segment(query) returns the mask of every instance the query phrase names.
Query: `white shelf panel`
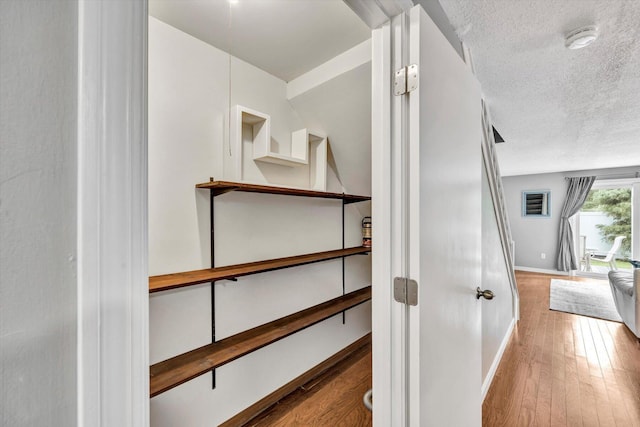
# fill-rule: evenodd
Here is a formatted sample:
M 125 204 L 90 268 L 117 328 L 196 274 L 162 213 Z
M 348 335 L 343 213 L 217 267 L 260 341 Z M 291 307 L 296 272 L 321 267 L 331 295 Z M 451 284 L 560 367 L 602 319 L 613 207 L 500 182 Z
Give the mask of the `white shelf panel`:
M 308 161 L 276 153 L 271 152 L 266 155 L 259 157 L 254 157 L 254 160 L 264 162 L 287 166 L 291 167 L 308 165 Z
M 241 181 L 244 179 L 242 163 L 244 158 L 243 147 L 243 125 L 251 125 L 251 141 L 253 145 L 252 159 L 257 162 L 264 162 L 287 167 L 294 167 L 309 166 L 309 188 L 318 191 L 326 191 L 327 159 L 328 141 L 326 136 L 316 132 L 311 132 L 305 128 L 292 132 L 290 153 L 272 152 L 271 141 L 271 119 L 270 115 L 237 104 L 231 111 L 231 143 L 236 153 L 234 179 Z

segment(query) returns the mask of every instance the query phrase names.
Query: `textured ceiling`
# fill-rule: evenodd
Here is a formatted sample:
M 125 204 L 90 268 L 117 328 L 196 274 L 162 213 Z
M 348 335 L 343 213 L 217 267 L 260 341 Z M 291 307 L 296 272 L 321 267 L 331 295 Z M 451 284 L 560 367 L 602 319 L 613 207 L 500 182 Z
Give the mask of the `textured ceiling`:
M 460 38 L 471 50 L 475 70 L 490 108 L 495 126 L 507 142 L 497 146 L 502 175 L 514 175 L 640 165 L 640 0 L 439 0 Z M 601 35 L 592 45 L 580 50 L 567 50 L 564 45 L 564 35 L 575 28 L 595 23 Z
M 290 81 L 341 53 L 370 38 L 370 29 L 340 0 L 237 0 L 233 4 L 227 0 L 149 0 L 149 13 L 158 19 L 216 47 L 250 63 L 285 81 Z

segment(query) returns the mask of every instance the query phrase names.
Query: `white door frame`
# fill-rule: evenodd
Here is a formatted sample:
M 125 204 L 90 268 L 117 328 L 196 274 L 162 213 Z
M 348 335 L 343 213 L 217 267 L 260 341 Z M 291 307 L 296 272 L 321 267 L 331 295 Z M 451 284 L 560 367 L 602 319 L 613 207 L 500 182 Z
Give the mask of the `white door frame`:
M 147 38 L 148 0 L 124 1 L 103 1 L 79 0 L 78 58 L 78 313 L 78 426 L 144 427 L 149 425 L 148 329 L 147 164 Z M 388 171 L 382 166 L 384 151 L 390 148 L 390 44 L 386 42 L 374 48 L 374 55 L 383 61 L 373 65 L 384 72 L 375 78 L 373 88 L 374 146 L 382 149 L 373 152 L 374 174 L 374 194 L 388 184 Z M 377 405 L 373 420 L 378 425 L 399 425 L 391 422 L 392 392 L 386 385 L 394 379 L 389 367 L 391 345 L 374 338 L 374 379 Z M 393 301 L 389 287 L 381 294 L 382 288 L 374 286 L 374 331 L 388 329 Z M 373 258 L 384 262 L 374 262 L 374 276 L 390 278 L 390 250 L 387 246 L 391 231 L 381 227 L 376 230 L 377 248 Z M 384 14 L 398 7 L 405 10 L 413 4 L 408 0 L 386 0 Z M 376 218 L 389 218 L 390 201 L 373 204 Z M 389 24 L 385 25 L 373 39 L 389 40 Z M 351 5 L 358 14 L 371 6 L 369 2 L 360 2 L 360 12 Z
M 631 203 L 632 207 L 631 216 L 632 228 L 631 232 L 632 240 L 632 258 L 636 259 L 640 258 L 640 178 L 605 179 L 597 179 L 594 183 L 592 189 L 599 189 L 629 187 L 632 191 L 632 198 Z
M 395 17 L 393 23 L 387 22 L 380 28 L 373 31 L 372 85 L 372 216 L 375 220 L 375 249 L 372 253 L 372 325 L 373 393 L 374 399 L 373 424 L 377 426 L 397 426 L 406 425 L 406 404 L 408 399 L 404 365 L 406 344 L 404 340 L 406 321 L 406 307 L 394 301 L 392 290 L 393 277 L 397 272 L 402 256 L 397 252 L 402 250 L 398 238 L 402 236 L 398 229 L 403 223 L 397 211 L 403 209 L 399 190 L 398 171 L 393 165 L 398 162 L 399 134 L 400 126 L 396 125 L 392 134 L 392 110 L 398 111 L 399 99 L 392 99 L 391 91 L 392 51 L 392 32 L 399 30 L 399 17 Z M 400 120 L 400 115 L 393 115 L 395 119 Z M 392 144 L 396 139 L 398 143 Z
M 149 408 L 147 226 L 147 0 L 125 1 L 78 0 L 78 201 L 78 248 L 77 425 L 89 427 L 144 427 L 149 425 Z
M 612 179 L 602 178 L 595 181 L 591 190 L 600 189 L 628 187 L 632 190 L 631 233 L 632 239 L 631 258 L 636 259 L 640 258 L 640 178 L 622 178 Z M 576 259 L 580 261 L 580 255 L 579 251 L 580 245 L 580 211 L 570 219 L 574 233 L 574 246 L 576 249 Z M 571 273 L 587 277 L 602 278 L 606 278 L 606 274 L 602 273 L 582 271 L 579 269 Z
M 409 426 L 409 405 L 419 402 L 419 396 L 411 396 L 408 372 L 408 324 L 410 311 L 407 305 L 396 302 L 393 295 L 393 277 L 409 277 L 408 262 L 409 247 L 408 234 L 409 219 L 408 170 L 408 101 L 407 96 L 393 96 L 391 85 L 393 70 L 401 68 L 408 62 L 408 15 L 402 12 L 373 32 L 372 84 L 372 136 L 372 215 L 375 219 L 375 249 L 372 260 L 373 312 L 373 384 L 375 407 L 373 418 L 374 425 Z
M 390 105 L 387 95 L 390 91 L 390 25 L 387 23 L 372 32 L 372 201 L 372 217 L 376 219 L 375 242 L 376 250 L 372 252 L 372 338 L 372 352 L 373 388 L 375 392 L 376 407 L 373 413 L 373 425 L 391 426 L 391 414 L 392 378 L 390 366 L 393 347 L 391 341 L 391 314 L 390 293 L 385 284 L 391 279 L 390 264 L 390 244 L 391 236 L 390 227 L 383 226 L 391 222 L 390 202 L 388 198 L 390 191 Z
M 640 180 L 636 180 L 632 185 L 632 254 L 632 258 L 638 260 L 636 259 L 640 259 Z
M 387 2 L 387 9 L 379 11 L 378 15 L 387 15 L 387 21 L 372 31 L 372 216 L 375 220 L 375 249 L 372 253 L 372 327 L 373 391 L 374 401 L 373 426 L 399 426 L 408 425 L 408 387 L 406 375 L 406 328 L 408 317 L 408 307 L 395 301 L 393 295 L 393 277 L 403 275 L 406 243 L 402 227 L 407 224 L 403 216 L 407 208 L 406 196 L 402 192 L 403 169 L 402 140 L 408 136 L 403 134 L 402 115 L 403 104 L 407 103 L 406 97 L 393 97 L 391 83 L 393 70 L 400 67 L 408 49 L 408 30 L 405 25 L 407 18 L 403 11 L 409 10 L 413 6 L 411 2 L 398 0 Z M 352 8 L 367 22 L 366 18 L 351 4 Z

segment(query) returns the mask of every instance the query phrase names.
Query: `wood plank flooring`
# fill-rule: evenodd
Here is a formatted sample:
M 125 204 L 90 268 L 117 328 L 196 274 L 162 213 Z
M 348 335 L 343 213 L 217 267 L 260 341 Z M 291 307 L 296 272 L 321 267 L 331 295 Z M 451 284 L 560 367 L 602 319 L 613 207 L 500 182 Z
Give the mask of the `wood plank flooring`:
M 548 310 L 550 279 L 557 277 L 565 280 L 569 277 L 522 272 L 516 273 L 521 299 L 521 319 L 514 332 L 483 405 L 483 426 L 640 426 L 640 343 L 623 324 Z
M 483 405 L 483 427 L 504 426 L 609 426 L 640 427 L 640 343 L 623 324 L 548 310 L 550 278 L 570 279 L 566 277 L 522 272 L 516 272 L 521 298 L 521 319 L 514 332 Z M 369 349 L 366 355 L 356 356 L 330 372 L 308 390 L 299 390 L 248 425 L 259 427 L 274 426 L 371 426 L 371 417 L 361 404 L 362 394 L 371 387 L 371 360 Z
M 362 399 L 365 392 L 371 388 L 372 381 L 371 370 L 371 348 L 370 345 L 363 347 L 351 356 L 292 394 L 247 424 L 254 427 L 315 426 L 366 427 L 372 425 L 371 413 L 364 407 Z

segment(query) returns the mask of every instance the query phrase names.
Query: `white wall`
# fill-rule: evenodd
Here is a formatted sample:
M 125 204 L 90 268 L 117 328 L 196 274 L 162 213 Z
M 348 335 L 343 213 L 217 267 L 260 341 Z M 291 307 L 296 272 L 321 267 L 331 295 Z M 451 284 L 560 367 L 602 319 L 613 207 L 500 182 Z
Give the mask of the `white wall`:
M 340 182 L 354 194 L 371 195 L 371 64 L 369 55 L 369 61 L 305 92 L 290 100 L 291 104 L 305 121 L 314 129 L 319 128 L 328 135 L 332 153 L 335 158 L 336 166 L 340 173 Z
M 486 172 L 483 166 L 482 183 L 482 288 L 494 291 L 495 298 L 490 301 L 482 299 L 482 379 L 484 384 L 498 356 L 499 352 L 509 330 L 510 325 L 513 319 L 512 296 L 508 272 L 505 262 L 497 222 Z
M 227 130 L 225 119 L 229 104 L 228 100 L 229 56 L 151 17 L 149 27 L 149 236 L 150 275 L 209 267 L 210 252 L 208 248 L 209 209 L 207 192 L 193 192 L 195 184 L 208 181 L 210 177 L 222 178 L 223 161 L 221 153 Z
M 464 59 L 462 44 L 459 39 L 444 10 L 441 5 L 439 0 L 414 0 L 413 4 L 420 4 L 436 25 L 441 32 L 446 38 L 459 56 Z
M 46 1 L 2 0 L 0 6 L 0 303 L 0 426 L 72 426 L 76 425 L 76 243 L 76 149 L 78 4 L 74 1 Z
M 515 266 L 548 270 L 556 270 L 557 244 L 557 237 L 559 226 L 560 212 L 566 196 L 567 184 L 565 177 L 570 177 L 596 175 L 604 178 L 608 176 L 613 177 L 637 172 L 638 167 L 606 169 L 544 174 L 526 175 L 503 177 L 503 184 L 505 196 L 513 238 L 515 242 Z M 521 213 L 521 193 L 525 190 L 551 190 L 551 216 L 547 218 L 523 217 Z M 546 259 L 541 259 L 541 253 L 546 253 Z
M 149 212 L 150 275 L 209 267 L 209 198 L 207 191 L 195 190 L 195 184 L 224 176 L 223 158 L 228 156 L 228 107 L 239 104 L 271 115 L 273 137 L 285 144 L 291 131 L 307 126 L 286 101 L 286 83 L 246 63 L 150 17 L 149 58 Z M 151 399 L 152 426 L 192 426 L 217 425 L 370 331 L 370 305 L 365 304 L 347 312 L 346 324 L 337 316 L 217 369 L 217 389 L 211 390 L 211 375 L 207 374 Z M 339 248 L 341 244 L 341 202 L 337 201 L 257 194 L 230 193 L 215 198 L 215 250 L 217 266 Z M 338 296 L 342 293 L 341 260 L 326 262 L 239 278 L 237 282 L 221 282 L 216 285 L 216 337 L 222 338 Z M 206 284 L 152 295 L 150 302 L 150 359 L 154 363 L 211 342 L 210 286 Z M 370 285 L 370 256 L 354 256 L 346 259 L 346 292 Z M 252 181 L 283 180 L 282 184 L 303 186 L 305 178 L 298 171 L 286 172 L 268 170 L 246 161 L 246 172 Z M 346 212 L 346 246 L 360 245 L 360 214 L 356 206 L 348 204 Z M 330 172 L 328 188 L 333 190 L 343 187 Z
M 291 153 L 291 132 L 306 127 L 289 104 L 286 98 L 286 82 L 275 77 L 243 61 L 232 56 L 230 68 L 230 106 L 241 105 L 268 114 L 271 118 L 271 147 L 279 153 L 287 155 Z M 282 185 L 309 188 L 309 166 L 293 167 L 286 167 L 252 160 L 253 143 L 247 138 L 243 142 L 243 152 L 248 155 L 243 156 L 243 181 L 259 183 L 266 182 L 276 185 Z M 228 155 L 229 150 L 225 150 L 225 154 L 232 165 L 231 159 Z M 229 82 L 221 82 L 229 90 Z

